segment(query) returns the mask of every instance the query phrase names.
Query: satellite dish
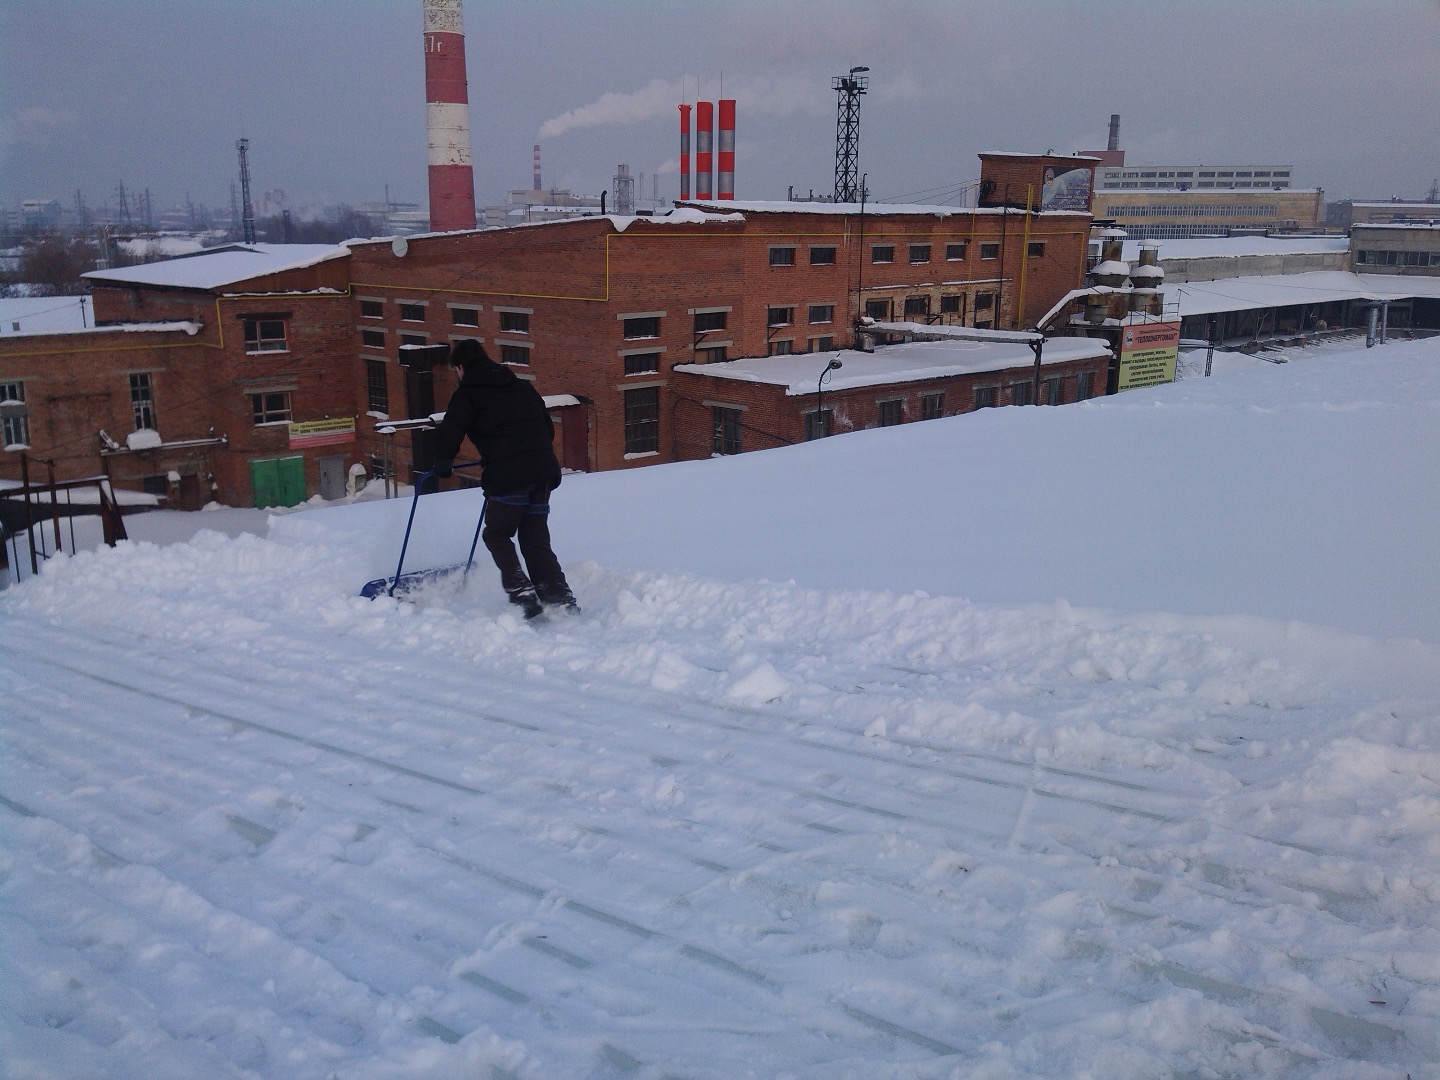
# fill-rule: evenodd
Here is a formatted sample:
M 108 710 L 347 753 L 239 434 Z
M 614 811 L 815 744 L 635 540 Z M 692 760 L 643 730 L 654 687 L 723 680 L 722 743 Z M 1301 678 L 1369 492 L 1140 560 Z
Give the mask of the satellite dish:
M 408 251 L 408 241 L 403 237 L 396 237 L 392 240 L 391 249 L 395 257 L 400 258 L 405 256 Z

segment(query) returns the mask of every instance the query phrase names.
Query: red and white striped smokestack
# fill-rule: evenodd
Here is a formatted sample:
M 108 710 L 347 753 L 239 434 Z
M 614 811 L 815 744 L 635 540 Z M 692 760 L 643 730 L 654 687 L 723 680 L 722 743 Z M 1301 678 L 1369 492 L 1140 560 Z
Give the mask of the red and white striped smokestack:
M 696 133 L 695 178 L 696 199 L 709 201 L 712 197 L 713 155 L 714 104 L 705 100 L 696 103 L 697 128 Z
M 430 227 L 434 232 L 476 228 L 476 215 L 468 113 L 468 99 L 461 0 L 424 0 L 424 33 L 429 179 Z
M 679 161 L 680 179 L 680 200 L 689 200 L 691 196 L 691 106 L 687 104 L 678 105 L 680 116 L 680 157 Z
M 533 159 L 533 190 L 538 191 L 542 190 L 541 164 L 540 144 L 534 144 Z
M 734 200 L 735 114 L 736 103 L 734 99 L 720 99 L 718 103 L 718 129 L 717 196 L 719 200 Z

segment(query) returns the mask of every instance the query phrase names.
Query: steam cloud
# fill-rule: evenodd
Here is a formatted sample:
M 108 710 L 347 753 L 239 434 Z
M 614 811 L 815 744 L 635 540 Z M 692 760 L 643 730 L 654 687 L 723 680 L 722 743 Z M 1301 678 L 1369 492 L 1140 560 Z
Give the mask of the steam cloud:
M 694 101 L 697 79 L 692 75 L 683 79 L 667 80 L 655 79 L 640 89 L 628 93 L 608 92 L 594 102 L 568 111 L 543 123 L 538 136 L 545 138 L 597 127 L 650 121 L 661 118 L 678 118 L 677 107 L 682 101 Z M 722 96 L 736 99 L 738 108 L 746 112 L 785 115 L 798 111 L 824 112 L 832 107 L 828 79 L 791 76 L 780 80 L 763 77 L 738 80 L 733 86 L 727 83 L 724 95 L 702 88 L 701 99 L 715 100 Z

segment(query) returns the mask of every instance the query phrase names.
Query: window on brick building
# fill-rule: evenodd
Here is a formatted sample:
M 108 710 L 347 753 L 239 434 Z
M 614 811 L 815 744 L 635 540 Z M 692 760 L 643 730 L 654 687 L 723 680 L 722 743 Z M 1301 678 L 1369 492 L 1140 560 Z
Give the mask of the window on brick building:
M 879 426 L 895 426 L 902 423 L 902 399 L 891 399 L 877 402 L 877 408 L 878 422 Z
M 773 267 L 787 267 L 795 265 L 796 248 L 792 246 L 769 247 L 769 265 Z
M 388 377 L 387 366 L 384 361 L 371 359 L 366 361 L 367 393 L 367 406 L 370 411 L 388 415 L 389 410 L 388 397 Z
M 23 410 L 12 406 L 7 409 L 0 406 L 0 417 L 3 417 L 3 446 L 29 446 L 28 417 L 22 414 Z M 0 403 L 13 402 L 22 405 L 25 401 L 24 381 L 19 380 L 0 382 Z
M 700 311 L 693 314 L 693 330 L 696 334 L 724 330 L 727 324 L 728 311 Z
M 963 294 L 942 295 L 940 299 L 940 311 L 942 315 L 957 315 L 963 319 L 964 310 L 963 303 Z
M 712 455 L 733 455 L 741 452 L 741 410 L 722 406 L 712 406 Z
M 479 309 L 471 307 L 451 307 L 452 325 L 479 327 Z
M 428 335 L 420 334 L 400 334 L 400 345 L 423 346 L 428 345 Z
M 290 422 L 292 418 L 291 399 L 291 391 L 275 391 L 250 394 L 253 421 L 256 426 L 267 424 Z
M 995 294 L 991 292 L 983 292 L 976 295 L 975 308 L 976 312 L 992 310 L 994 305 Z
M 371 300 L 362 300 L 360 303 L 360 313 L 363 318 L 372 318 L 376 319 L 383 318 L 383 302 Z
M 930 420 L 940 418 L 944 416 L 945 395 L 941 392 L 921 395 L 921 420 Z
M 794 307 L 777 307 L 773 306 L 767 308 L 767 326 L 771 327 L 791 325 L 794 320 Z
M 724 363 L 728 361 L 728 350 L 726 346 L 713 346 L 706 348 L 701 348 L 696 350 L 697 361 L 702 364 Z
M 624 441 L 626 454 L 642 454 L 658 452 L 659 413 L 659 387 L 651 386 L 624 391 Z
M 793 339 L 783 339 L 769 342 L 767 349 L 767 355 L 771 356 L 790 355 L 793 351 Z
M 834 305 L 825 304 L 823 305 L 810 305 L 808 309 L 808 323 L 813 324 L 823 324 L 832 322 L 834 317 Z
M 625 376 L 632 375 L 656 373 L 659 369 L 661 354 L 657 352 L 646 352 L 627 355 L 623 357 L 623 368 Z
M 1043 257 L 1045 253 L 1045 242 L 1030 242 L 1027 246 L 1027 256 L 1034 258 Z
M 967 250 L 967 246 L 966 242 L 959 242 L 955 243 L 946 243 L 946 261 L 962 261 L 966 258 Z
M 811 246 L 809 250 L 809 261 L 811 265 L 835 265 L 837 249 L 833 246 Z
M 501 332 L 529 334 L 530 330 L 530 314 L 526 312 L 500 310 L 499 315 L 499 324 Z
M 1094 372 L 1088 371 L 1082 371 L 1077 376 L 1077 401 L 1089 400 L 1094 394 Z
M 980 246 L 980 260 L 995 260 L 999 258 L 1000 246 L 998 243 L 982 243 Z
M 279 352 L 288 351 L 285 320 L 280 318 L 257 317 L 243 318 L 245 347 L 247 353 Z
M 831 351 L 834 347 L 834 340 L 832 336 L 811 337 L 808 342 L 809 350 L 812 353 Z
M 384 349 L 386 344 L 384 331 L 380 330 L 362 330 L 362 345 L 367 348 Z
M 500 343 L 500 359 L 503 364 L 511 365 L 526 366 L 531 363 L 531 349 L 521 345 Z
M 992 386 L 974 388 L 974 409 L 992 408 L 997 406 L 997 388 Z
M 904 302 L 904 313 L 906 320 L 925 320 L 929 317 L 930 298 L 926 295 L 916 297 L 907 297 Z
M 1030 381 L 1011 383 L 1011 404 L 1019 406 L 1027 406 L 1033 403 L 1034 384 Z
M 872 263 L 880 264 L 885 263 L 893 263 L 894 259 L 895 250 L 893 245 L 872 245 L 871 259 Z
M 866 300 L 865 309 L 865 315 L 869 318 L 882 322 L 891 320 L 892 300 L 886 299 Z
M 660 337 L 660 316 L 638 316 L 622 319 L 623 337 L 628 340 Z
M 827 437 L 831 434 L 833 413 L 831 409 L 826 408 L 819 410 L 811 410 L 805 414 L 805 440 L 810 441 Z
M 931 260 L 931 244 L 909 244 L 908 261 L 912 264 L 918 264 L 929 263 Z
M 400 303 L 400 317 L 402 321 L 424 322 L 426 315 L 425 306 L 421 304 L 416 304 Z
M 150 373 L 134 373 L 129 376 L 129 384 L 133 418 L 135 430 L 147 429 L 156 430 L 157 426 L 152 380 Z
M 1063 385 L 1063 377 L 1051 377 L 1044 380 L 1042 384 L 1043 403 L 1052 406 L 1064 404 Z

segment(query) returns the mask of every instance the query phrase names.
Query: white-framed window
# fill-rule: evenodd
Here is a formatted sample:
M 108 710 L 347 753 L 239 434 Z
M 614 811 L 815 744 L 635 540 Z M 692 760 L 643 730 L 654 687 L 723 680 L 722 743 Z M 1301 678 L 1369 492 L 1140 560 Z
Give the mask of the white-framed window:
M 509 333 L 526 334 L 530 333 L 530 312 L 526 311 L 505 309 L 497 309 L 499 316 L 499 327 L 501 332 Z
M 472 327 L 478 327 L 480 310 L 478 307 L 467 307 L 456 305 L 450 305 L 452 325 Z
M 372 299 L 360 299 L 360 313 L 362 318 L 379 319 L 384 317 L 384 304 L 382 300 Z
M 808 306 L 808 321 L 811 325 L 832 323 L 834 318 L 834 304 L 818 304 Z
M 872 263 L 877 264 L 885 264 L 894 262 L 895 249 L 893 245 L 872 245 L 871 256 Z
M 993 243 L 981 243 L 980 248 L 980 258 L 982 261 L 989 260 L 998 260 L 1000 252 L 1000 246 L 998 242 Z
M 639 313 L 632 315 L 624 315 L 618 316 L 622 324 L 622 337 L 627 340 L 658 338 L 660 334 L 663 312 L 657 313 Z
M 658 373 L 660 366 L 661 353 L 657 351 L 645 351 L 643 352 L 633 352 L 622 354 L 623 372 L 626 376 Z
M 410 322 L 424 322 L 426 317 L 426 305 L 422 303 L 400 303 L 400 320 Z
M 912 264 L 922 264 L 931 262 L 931 245 L 927 243 L 923 244 L 912 244 L 909 245 L 908 256 L 908 261 Z
M 0 416 L 3 416 L 3 446 L 29 446 L 28 417 L 12 407 L 11 409 L 0 409 Z M 0 402 L 15 402 L 21 404 L 25 402 L 24 382 L 20 380 L 0 382 Z
M 149 429 L 156 430 L 157 426 L 152 382 L 150 373 L 142 372 L 129 374 L 129 385 L 133 419 L 135 430 Z

